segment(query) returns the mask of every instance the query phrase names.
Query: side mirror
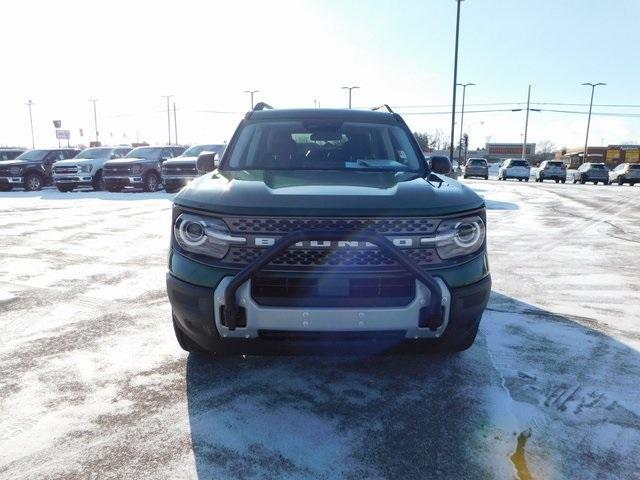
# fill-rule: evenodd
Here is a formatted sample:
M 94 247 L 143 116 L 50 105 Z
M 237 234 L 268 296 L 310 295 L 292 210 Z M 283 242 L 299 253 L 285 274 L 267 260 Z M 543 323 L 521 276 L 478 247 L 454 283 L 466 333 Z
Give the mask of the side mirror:
M 202 152 L 198 157 L 196 163 L 196 167 L 199 172 L 210 172 L 214 170 L 217 166 L 219 162 L 217 157 L 217 153 L 209 152 Z
M 443 174 L 447 174 L 451 172 L 452 168 L 452 164 L 450 160 L 446 157 L 443 156 L 431 157 L 431 168 L 434 173 Z

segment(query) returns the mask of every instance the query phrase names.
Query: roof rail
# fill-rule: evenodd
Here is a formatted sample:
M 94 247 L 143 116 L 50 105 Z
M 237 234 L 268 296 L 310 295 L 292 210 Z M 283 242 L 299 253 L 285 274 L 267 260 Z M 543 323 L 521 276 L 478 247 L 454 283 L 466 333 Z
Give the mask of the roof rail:
M 270 105 L 264 102 L 259 102 L 253 107 L 252 111 L 259 111 L 267 109 L 269 109 L 270 110 L 274 108 Z
M 395 113 L 388 104 L 383 104 L 372 108 L 371 110 L 374 111 L 376 111 L 384 108 L 385 109 L 390 113 Z

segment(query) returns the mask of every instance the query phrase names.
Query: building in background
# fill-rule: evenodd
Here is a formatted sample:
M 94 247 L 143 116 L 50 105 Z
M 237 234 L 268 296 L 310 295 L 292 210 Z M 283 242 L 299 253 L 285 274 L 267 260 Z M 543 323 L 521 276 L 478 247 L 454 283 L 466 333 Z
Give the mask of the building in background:
M 588 157 L 586 161 L 599 162 L 603 162 L 610 168 L 614 168 L 621 163 L 640 163 L 640 145 L 609 145 L 605 147 L 601 146 L 588 147 Z M 555 153 L 555 158 L 561 160 L 571 168 L 576 168 L 585 162 L 583 158 L 584 154 L 584 147 L 579 148 L 563 149 Z
M 508 158 L 522 158 L 523 144 L 521 143 L 487 143 L 485 147 L 485 158 L 490 162 L 498 162 Z M 527 143 L 524 154 L 524 158 L 529 161 L 535 153 L 535 143 Z

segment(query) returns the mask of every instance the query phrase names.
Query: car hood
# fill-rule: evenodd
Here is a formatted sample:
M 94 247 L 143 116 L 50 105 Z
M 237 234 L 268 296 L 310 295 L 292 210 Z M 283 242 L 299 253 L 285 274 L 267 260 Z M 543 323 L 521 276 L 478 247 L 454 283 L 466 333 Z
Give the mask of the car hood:
M 163 165 L 195 165 L 196 161 L 197 161 L 197 157 L 178 157 L 173 159 L 165 161 Z
M 55 162 L 54 166 L 73 166 L 78 165 L 93 164 L 102 160 L 98 159 L 65 159 L 67 160 L 62 160 Z
M 288 171 L 255 170 L 251 171 L 216 171 L 203 175 L 192 182 L 175 197 L 175 203 L 181 206 L 227 214 L 266 215 L 307 215 L 342 216 L 437 215 L 454 213 L 476 209 L 484 205 L 483 199 L 467 187 L 447 177 L 432 175 L 429 180 L 415 174 L 387 172 L 313 171 Z
M 3 160 L 5 161 L 0 161 L 0 167 L 13 167 L 17 166 L 24 167 L 28 165 L 38 165 L 42 163 L 39 161 L 16 160 Z
M 121 165 L 125 165 L 125 166 L 134 164 L 147 163 L 155 163 L 160 160 L 152 160 L 141 158 L 136 158 L 132 157 L 130 158 L 126 158 L 111 160 L 105 163 L 105 165 L 114 166 Z

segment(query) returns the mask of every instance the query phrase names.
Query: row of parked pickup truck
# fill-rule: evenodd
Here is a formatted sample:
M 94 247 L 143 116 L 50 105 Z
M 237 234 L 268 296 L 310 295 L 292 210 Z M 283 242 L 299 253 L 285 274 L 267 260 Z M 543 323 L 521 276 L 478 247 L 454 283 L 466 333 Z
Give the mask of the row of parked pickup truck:
M 175 192 L 201 173 L 196 166 L 197 157 L 207 152 L 221 156 L 226 145 L 218 144 L 200 144 L 188 148 L 181 146 L 145 146 L 136 148 L 125 146 L 87 148 L 81 151 L 73 148 L 39 149 L 24 151 L 13 149 L 0 149 L 0 191 L 9 191 L 16 187 L 29 191 L 41 190 L 44 186 L 55 185 L 60 192 L 69 192 L 79 188 L 90 188 L 115 192 L 121 191 L 126 187 L 140 188 L 148 192 L 156 191 L 162 186 L 169 192 Z
M 506 159 L 500 166 L 497 176 L 498 180 L 514 179 L 528 182 L 532 177 L 537 182 L 543 182 L 547 180 L 564 183 L 567 181 L 567 169 L 563 161 L 544 160 L 537 168 L 532 169 L 526 160 L 518 159 Z M 586 162 L 579 167 L 573 174 L 573 184 L 579 183 L 584 184 L 588 182 L 608 184 L 616 183 L 620 185 L 627 183 L 632 186 L 640 182 L 640 163 L 623 163 L 610 170 L 604 163 Z M 477 177 L 487 179 L 489 178 L 489 166 L 486 160 L 482 158 L 471 158 L 463 168 L 463 178 Z

